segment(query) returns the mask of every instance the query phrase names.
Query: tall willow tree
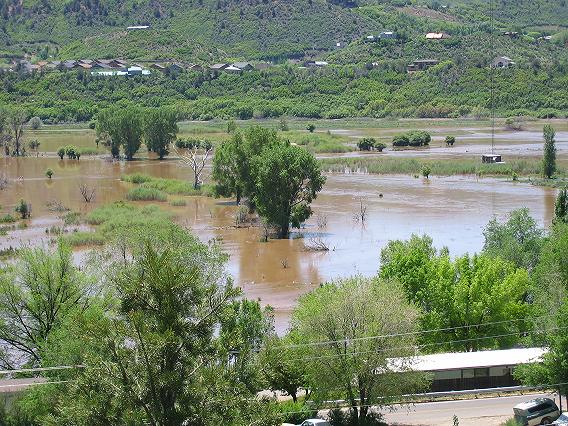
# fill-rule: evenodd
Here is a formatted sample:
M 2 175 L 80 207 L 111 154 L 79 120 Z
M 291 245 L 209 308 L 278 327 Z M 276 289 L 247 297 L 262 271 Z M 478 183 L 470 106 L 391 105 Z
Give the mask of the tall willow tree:
M 548 124 L 544 126 L 543 133 L 544 142 L 543 165 L 543 174 L 546 178 L 550 179 L 554 174 L 556 170 L 556 158 L 555 135 L 555 131 L 551 125 Z

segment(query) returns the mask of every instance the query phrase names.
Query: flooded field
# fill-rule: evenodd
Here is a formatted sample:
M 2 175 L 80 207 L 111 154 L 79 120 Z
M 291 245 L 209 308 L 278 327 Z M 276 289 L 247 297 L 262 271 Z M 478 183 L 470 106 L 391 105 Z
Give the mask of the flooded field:
M 277 328 L 281 332 L 285 330 L 288 318 L 298 296 L 325 281 L 358 273 L 372 275 L 378 270 L 380 250 L 389 240 L 409 237 L 414 233 L 431 235 L 437 247 L 447 246 L 453 255 L 479 251 L 483 243 L 482 229 L 493 216 L 503 218 L 513 209 L 527 207 L 542 226 L 550 223 L 554 213 L 555 190 L 488 178 L 460 177 L 434 177 L 429 180 L 400 175 L 388 176 L 357 174 L 328 175 L 324 189 L 313 205 L 314 215 L 301 230 L 295 231 L 290 240 L 272 240 L 267 243 L 259 242 L 259 230 L 255 228 L 236 228 L 234 224 L 236 208 L 231 201 L 204 197 L 186 197 L 187 206 L 173 207 L 167 203 L 157 203 L 174 212 L 179 223 L 188 227 L 203 240 L 218 239 L 230 256 L 228 269 L 249 298 L 257 298 L 276 309 Z M 12 180 L 8 188 L 0 192 L 0 205 L 5 213 L 12 210 L 16 202 L 22 198 L 32 203 L 32 217 L 27 228 L 14 231 L 0 238 L 0 249 L 25 244 L 45 244 L 50 238 L 46 230 L 61 223 L 57 213 L 49 210 L 47 204 L 56 199 L 71 210 L 84 213 L 100 205 L 123 199 L 131 184 L 120 181 L 121 174 L 139 172 L 161 177 L 190 179 L 190 171 L 175 160 L 157 161 L 110 162 L 100 158 L 87 158 L 76 161 L 48 157 L 28 158 L 0 159 L 0 165 Z M 79 185 L 84 183 L 96 189 L 95 200 L 88 204 L 84 202 L 79 191 Z M 306 251 L 305 244 L 322 243 L 331 249 L 327 252 Z M 365 223 L 355 220 L 354 216 L 362 204 L 368 209 Z M 53 169 L 54 177 L 50 181 L 44 176 L 47 168 Z

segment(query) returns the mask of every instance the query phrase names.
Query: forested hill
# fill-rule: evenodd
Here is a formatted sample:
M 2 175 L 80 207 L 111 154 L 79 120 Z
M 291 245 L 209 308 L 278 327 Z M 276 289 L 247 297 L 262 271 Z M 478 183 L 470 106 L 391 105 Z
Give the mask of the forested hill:
M 0 0 L 1 21 L 0 32 L 0 54 L 7 56 L 26 54 L 57 59 L 120 57 L 128 59 L 146 59 L 169 58 L 197 62 L 237 59 L 246 60 L 280 60 L 307 55 L 321 57 L 332 53 L 337 41 L 350 47 L 343 57 L 346 61 L 359 60 L 377 53 L 357 47 L 364 36 L 386 30 L 398 31 L 403 37 L 403 41 L 414 40 L 424 36 L 424 31 L 446 31 L 455 38 L 449 49 L 462 50 L 459 40 L 469 38 L 465 45 L 473 44 L 471 36 L 488 33 L 489 0 L 329 0 Z M 520 32 L 523 38 L 514 45 L 537 40 L 539 35 L 563 33 L 568 25 L 568 7 L 565 0 L 495 0 L 496 25 L 500 30 Z M 150 25 L 150 29 L 130 32 L 125 28 L 132 25 Z M 412 55 L 414 50 L 398 49 L 398 56 Z

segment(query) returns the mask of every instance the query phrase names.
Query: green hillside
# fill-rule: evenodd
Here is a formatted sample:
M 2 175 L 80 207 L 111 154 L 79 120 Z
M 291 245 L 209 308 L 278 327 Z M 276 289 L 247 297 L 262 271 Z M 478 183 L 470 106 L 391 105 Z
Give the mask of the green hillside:
M 245 0 L 147 0 L 0 0 L 1 21 L 0 32 L 0 53 L 7 55 L 36 54 L 55 58 L 108 57 L 118 56 L 133 59 L 170 58 L 198 62 L 232 59 L 255 60 L 281 60 L 287 58 L 330 53 L 337 42 L 355 46 L 343 56 L 345 60 L 366 60 L 380 53 L 358 47 L 365 35 L 388 29 L 399 32 L 405 41 L 413 41 L 414 45 L 388 50 L 388 56 L 406 57 L 429 52 L 420 39 L 426 31 L 448 31 L 455 39 L 443 45 L 457 52 L 488 42 L 483 36 L 489 33 L 489 0 L 451 0 L 442 4 L 436 0 Z M 514 30 L 523 33 L 522 42 L 529 43 L 537 37 L 535 30 L 543 34 L 556 33 L 568 26 L 568 7 L 565 0 L 495 0 L 496 27 L 503 30 Z M 125 27 L 138 24 L 151 25 L 149 30 L 127 32 Z

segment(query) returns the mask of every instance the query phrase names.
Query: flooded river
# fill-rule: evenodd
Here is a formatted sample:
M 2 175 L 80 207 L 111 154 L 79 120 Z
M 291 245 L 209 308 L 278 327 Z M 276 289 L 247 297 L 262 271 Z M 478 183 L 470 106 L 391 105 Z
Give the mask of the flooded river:
M 249 298 L 257 298 L 275 308 L 278 331 L 283 332 L 298 296 L 325 281 L 358 273 L 371 276 L 378 270 L 380 250 L 390 239 L 407 239 L 414 233 L 431 235 L 437 247 L 448 246 L 452 255 L 479 251 L 483 244 L 482 229 L 493 216 L 503 218 L 513 209 L 527 207 L 541 225 L 549 225 L 554 213 L 555 190 L 488 178 L 478 180 L 473 177 L 434 177 L 429 180 L 407 176 L 387 176 L 356 174 L 328 175 L 324 189 L 313 205 L 315 214 L 300 231 L 295 231 L 290 240 L 272 240 L 267 243 L 259 243 L 259 231 L 255 228 L 234 228 L 234 219 L 236 208 L 231 201 L 199 197 L 187 197 L 187 206 L 173 207 L 166 203 L 157 203 L 175 213 L 178 222 L 188 227 L 203 240 L 217 238 L 230 256 L 228 269 Z M 130 185 L 120 181 L 121 174 L 139 172 L 161 177 L 190 178 L 190 172 L 174 160 L 158 161 L 108 162 L 99 158 L 75 161 L 41 158 L 0 159 L 0 165 L 14 181 L 0 193 L 0 204 L 6 214 L 21 197 L 32 203 L 33 214 L 27 229 L 13 231 L 0 239 L 0 248 L 48 241 L 46 229 L 62 222 L 47 206 L 48 201 L 56 200 L 75 211 L 84 213 L 97 206 L 123 198 Z M 96 188 L 96 198 L 90 205 L 83 202 L 78 186 L 83 183 Z M 328 252 L 305 251 L 305 245 L 317 241 L 331 248 Z M 355 221 L 354 216 L 361 208 L 361 202 L 367 211 L 366 222 Z M 44 176 L 47 168 L 53 169 L 54 177 L 50 181 Z

